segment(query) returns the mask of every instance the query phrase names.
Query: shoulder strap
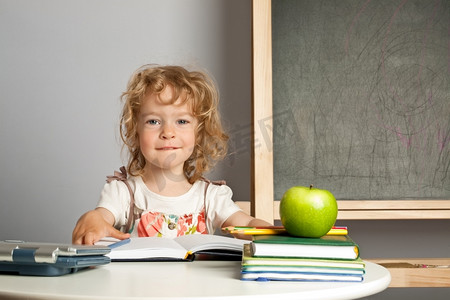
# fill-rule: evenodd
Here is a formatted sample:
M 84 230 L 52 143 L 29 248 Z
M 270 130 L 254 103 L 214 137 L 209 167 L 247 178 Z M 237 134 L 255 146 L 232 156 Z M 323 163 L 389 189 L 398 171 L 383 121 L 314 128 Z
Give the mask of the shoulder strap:
M 213 181 L 212 181 L 204 177 L 201 177 L 201 181 L 202 180 L 206 183 L 204 191 L 204 206 L 205 216 L 205 220 L 206 222 L 208 218 L 207 213 L 208 210 L 206 204 L 206 200 L 207 192 L 208 188 L 211 183 L 217 185 L 225 185 L 226 183 L 227 182 L 223 180 Z
M 206 198 L 207 190 L 209 186 L 211 183 L 217 185 L 226 185 L 226 181 L 224 180 L 222 180 L 212 181 L 204 177 L 201 177 L 201 181 L 202 180 L 206 182 L 204 193 L 204 200 L 206 204 Z
M 134 210 L 135 202 L 134 193 L 127 179 L 127 173 L 126 169 L 123 165 L 121 168 L 120 166 L 120 172 L 118 171 L 114 171 L 114 175 L 112 176 L 107 176 L 106 182 L 107 180 L 108 184 L 114 180 L 116 180 L 124 182 L 128 189 L 130 194 L 130 208 L 128 216 L 128 221 L 124 231 L 127 234 L 132 227 L 134 220 Z

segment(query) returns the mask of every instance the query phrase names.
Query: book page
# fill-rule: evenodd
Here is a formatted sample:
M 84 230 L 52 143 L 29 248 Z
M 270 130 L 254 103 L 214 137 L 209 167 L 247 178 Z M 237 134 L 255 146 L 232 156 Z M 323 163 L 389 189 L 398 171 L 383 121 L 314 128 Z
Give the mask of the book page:
M 172 239 L 157 237 L 141 237 L 137 238 L 131 238 L 129 243 L 123 245 L 112 249 L 111 253 L 107 255 L 112 259 L 139 259 L 162 258 L 167 258 L 184 259 L 187 253 L 186 249 Z
M 186 235 L 175 238 L 176 243 L 177 242 L 192 253 L 199 251 L 210 250 L 227 250 L 241 252 L 243 251 L 243 245 L 251 242 L 249 241 L 235 238 L 216 235 L 202 234 L 195 234 L 193 235 Z

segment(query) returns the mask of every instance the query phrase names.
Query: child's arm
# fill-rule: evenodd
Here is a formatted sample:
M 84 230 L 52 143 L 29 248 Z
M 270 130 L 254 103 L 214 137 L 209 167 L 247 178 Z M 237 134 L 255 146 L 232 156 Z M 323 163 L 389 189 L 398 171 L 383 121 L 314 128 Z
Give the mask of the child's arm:
M 92 245 L 99 240 L 104 237 L 108 236 L 113 237 L 119 239 L 124 239 L 129 238 L 130 234 L 121 232 L 113 227 L 114 221 L 114 217 L 112 213 L 108 210 L 100 207 L 93 210 L 89 211 L 80 217 L 73 231 L 72 238 L 72 243 L 77 244 L 83 244 Z
M 223 224 L 222 227 L 234 226 L 251 227 L 256 227 L 271 226 L 274 225 L 270 223 L 260 219 L 255 218 L 247 214 L 242 211 L 238 211 L 230 216 Z M 252 237 L 251 235 L 237 234 L 234 235 L 234 236 L 241 239 L 251 239 Z

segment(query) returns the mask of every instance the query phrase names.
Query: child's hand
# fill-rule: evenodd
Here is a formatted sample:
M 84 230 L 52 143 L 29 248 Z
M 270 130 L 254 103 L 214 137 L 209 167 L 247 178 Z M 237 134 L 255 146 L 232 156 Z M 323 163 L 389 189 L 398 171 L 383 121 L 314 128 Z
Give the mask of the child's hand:
M 238 211 L 230 216 L 223 224 L 222 227 L 235 226 L 250 227 L 267 226 L 271 226 L 274 224 L 269 223 L 266 221 L 259 219 L 253 217 L 247 214 L 242 211 Z M 237 233 L 238 234 L 231 234 L 236 238 L 250 240 L 252 239 L 252 235 L 247 235 L 240 233 L 241 234 Z
M 130 234 L 121 232 L 113 227 L 112 225 L 114 222 L 114 218 L 111 213 L 107 210 L 103 208 L 97 208 L 97 209 L 89 211 L 80 217 L 73 231 L 72 238 L 72 244 L 83 244 L 92 245 L 99 240 L 104 237 L 108 236 L 113 237 L 119 239 L 124 239 L 129 238 Z

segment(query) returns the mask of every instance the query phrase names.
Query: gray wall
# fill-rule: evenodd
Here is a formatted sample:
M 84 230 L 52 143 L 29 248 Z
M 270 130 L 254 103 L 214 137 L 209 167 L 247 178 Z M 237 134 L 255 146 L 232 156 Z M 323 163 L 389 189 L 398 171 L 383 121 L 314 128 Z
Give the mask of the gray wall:
M 119 97 L 125 89 L 129 77 L 135 69 L 146 63 L 175 64 L 205 69 L 215 77 L 221 94 L 221 108 L 225 125 L 231 133 L 244 131 L 240 127 L 250 125 L 251 80 L 251 1 L 223 0 L 173 0 L 169 1 L 135 0 L 131 1 L 91 0 L 64 1 L 56 0 L 0 0 L 0 138 L 0 239 L 19 239 L 41 241 L 70 241 L 72 230 L 79 216 L 95 206 L 106 177 L 126 162 L 118 134 L 118 122 L 121 104 Z M 232 153 L 209 177 L 213 179 L 225 179 L 233 189 L 235 200 L 248 200 L 250 196 L 250 162 L 249 141 L 233 139 L 230 144 Z

